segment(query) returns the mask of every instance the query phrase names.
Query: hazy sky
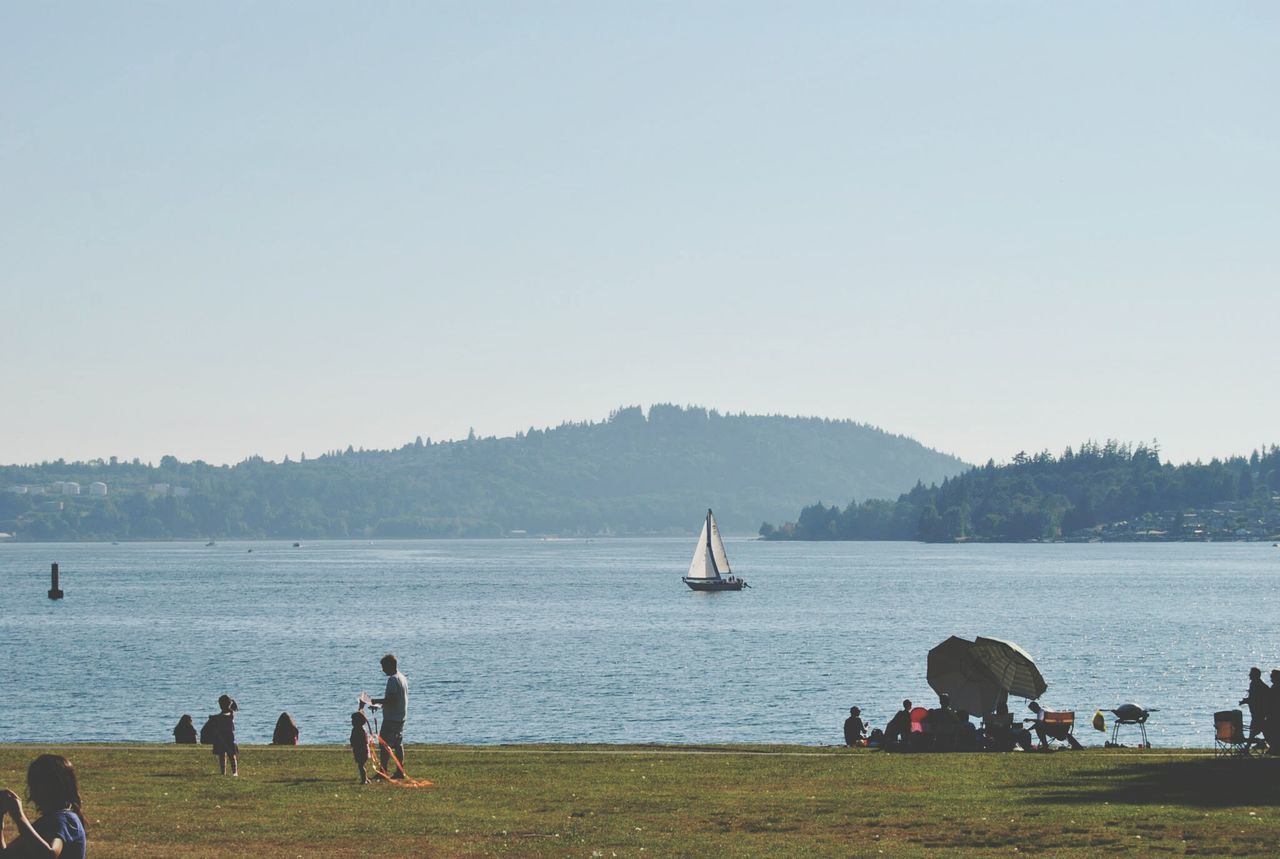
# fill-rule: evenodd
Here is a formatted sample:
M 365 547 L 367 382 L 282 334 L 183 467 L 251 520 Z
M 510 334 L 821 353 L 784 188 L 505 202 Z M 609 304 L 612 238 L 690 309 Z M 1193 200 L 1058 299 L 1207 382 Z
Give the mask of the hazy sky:
M 397 446 L 416 436 L 486 435 L 604 415 L 617 405 L 671 401 L 737 411 L 815 414 L 870 422 L 974 461 L 1105 438 L 1152 440 L 1175 460 L 1239 453 L 1280 437 L 1280 5 L 1273 3 L 939 3 L 10 3 L 0 6 L 0 314 L 3 324 L 0 463 L 116 455 L 232 461 L 338 448 Z

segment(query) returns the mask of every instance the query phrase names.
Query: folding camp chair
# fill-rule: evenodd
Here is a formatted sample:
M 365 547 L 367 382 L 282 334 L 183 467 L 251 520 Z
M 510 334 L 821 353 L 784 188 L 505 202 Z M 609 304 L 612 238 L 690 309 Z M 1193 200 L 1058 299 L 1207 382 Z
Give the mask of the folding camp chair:
M 1242 711 L 1236 710 L 1220 711 L 1214 714 L 1215 735 L 1214 742 L 1215 758 L 1238 757 L 1251 757 L 1252 746 L 1245 734 Z
M 1044 728 L 1044 744 L 1047 748 L 1052 740 L 1057 740 L 1068 742 L 1067 737 L 1073 734 L 1075 711 L 1056 711 L 1042 710 L 1043 719 L 1038 723 Z

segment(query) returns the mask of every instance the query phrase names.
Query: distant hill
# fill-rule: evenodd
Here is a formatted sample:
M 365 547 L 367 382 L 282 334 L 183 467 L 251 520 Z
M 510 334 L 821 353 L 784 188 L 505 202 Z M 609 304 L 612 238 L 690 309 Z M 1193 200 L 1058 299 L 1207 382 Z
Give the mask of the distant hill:
M 802 509 L 796 521 L 777 527 L 765 523 L 760 532 L 766 539 L 825 540 L 890 540 L 1014 542 L 1050 540 L 1171 541 L 1280 539 L 1280 448 L 1274 445 L 1246 456 L 1177 466 L 1161 462 L 1156 449 L 1108 442 L 1104 445 L 1088 443 L 1057 458 L 1046 452 L 1031 457 L 1020 452 L 1009 465 L 987 464 L 933 486 L 921 484 L 894 500 L 870 500 L 840 508 L 814 503 Z
M 318 458 L 274 463 L 255 457 L 230 467 L 164 457 L 158 465 L 104 461 L 0 467 L 0 530 L 26 540 L 233 538 L 389 538 L 504 535 L 513 532 L 570 535 L 685 533 L 695 531 L 706 507 L 713 507 L 726 533 L 753 533 L 764 519 L 780 519 L 810 500 L 895 495 L 918 481 L 934 482 L 962 471 L 965 463 L 906 438 L 850 421 L 774 416 L 725 415 L 701 408 L 655 405 L 646 413 L 638 407 L 620 409 L 603 422 L 573 423 L 514 435 L 438 443 L 419 439 L 394 451 L 333 451 Z

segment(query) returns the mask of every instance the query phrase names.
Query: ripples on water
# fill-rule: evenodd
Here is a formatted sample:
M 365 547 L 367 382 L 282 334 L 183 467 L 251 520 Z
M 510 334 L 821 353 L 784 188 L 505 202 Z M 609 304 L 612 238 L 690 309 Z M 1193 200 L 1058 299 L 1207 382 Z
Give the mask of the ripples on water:
M 1280 551 L 1264 544 L 934 546 L 906 543 L 787 544 L 729 541 L 730 560 L 753 587 L 743 593 L 695 594 L 679 582 L 693 548 L 690 540 L 472 541 L 269 543 L 0 546 L 0 581 L 6 595 L 0 623 L 0 741 L 167 741 L 180 713 L 204 717 L 224 690 L 241 702 L 238 733 L 242 742 L 266 742 L 281 709 L 296 716 L 304 742 L 345 742 L 357 693 L 381 690 L 380 655 L 394 650 L 411 682 L 410 742 L 769 742 L 835 744 L 848 706 L 858 703 L 873 724 L 882 725 L 904 696 L 925 704 L 935 699 L 924 680 L 927 650 L 950 634 L 995 636 L 1017 641 L 1035 656 L 1049 684 L 1049 705 L 1077 710 L 1082 741 L 1100 745 L 1104 737 L 1086 724 L 1094 709 L 1134 701 L 1159 709 L 1149 724 L 1152 743 L 1167 746 L 1210 745 L 1212 711 L 1237 706 L 1251 666 L 1280 667 L 1276 624 Z M 67 599 L 56 604 L 45 598 L 50 561 L 60 562 Z

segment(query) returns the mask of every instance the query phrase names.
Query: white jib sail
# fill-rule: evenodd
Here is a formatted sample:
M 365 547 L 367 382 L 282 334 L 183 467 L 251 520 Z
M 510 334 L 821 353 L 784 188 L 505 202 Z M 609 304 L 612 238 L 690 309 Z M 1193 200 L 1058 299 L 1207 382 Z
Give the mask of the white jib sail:
M 731 571 L 722 539 L 716 522 L 713 516 L 709 516 L 711 531 L 711 548 L 716 567 L 720 575 L 730 575 Z
M 708 546 L 708 524 L 704 522 L 693 556 L 687 577 L 693 579 L 712 579 L 719 578 L 714 557 Z

